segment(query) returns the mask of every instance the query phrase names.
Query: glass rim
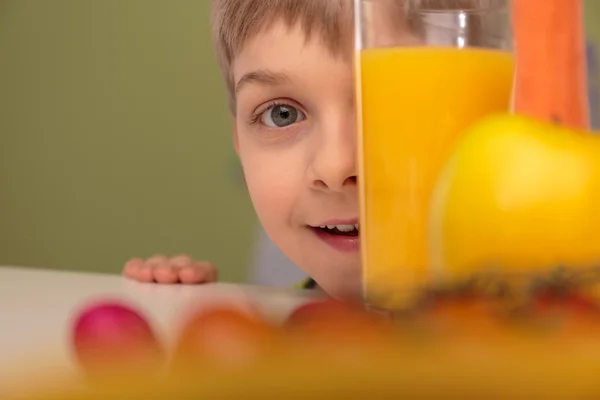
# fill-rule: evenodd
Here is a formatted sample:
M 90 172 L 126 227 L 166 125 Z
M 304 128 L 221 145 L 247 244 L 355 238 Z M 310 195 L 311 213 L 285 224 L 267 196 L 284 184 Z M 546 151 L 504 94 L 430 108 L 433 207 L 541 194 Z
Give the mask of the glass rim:
M 450 8 L 434 7 L 411 11 L 417 14 L 473 14 L 503 11 L 507 11 L 510 5 L 510 0 L 474 0 L 480 2 L 480 6 L 462 7 Z M 389 2 L 400 1 L 398 0 L 354 0 L 356 4 L 364 3 L 385 2 Z M 404 0 L 409 4 L 416 0 Z M 456 0 L 446 0 L 451 2 Z

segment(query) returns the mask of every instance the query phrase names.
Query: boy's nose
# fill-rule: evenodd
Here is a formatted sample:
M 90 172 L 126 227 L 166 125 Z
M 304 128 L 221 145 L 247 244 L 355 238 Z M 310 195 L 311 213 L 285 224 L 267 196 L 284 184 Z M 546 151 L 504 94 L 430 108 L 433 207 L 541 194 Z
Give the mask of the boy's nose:
M 312 187 L 319 190 L 328 190 L 338 192 L 356 187 L 356 143 L 355 124 L 350 122 L 345 122 L 324 127 L 317 136 L 320 139 L 315 142 L 314 155 L 312 162 L 310 178 Z

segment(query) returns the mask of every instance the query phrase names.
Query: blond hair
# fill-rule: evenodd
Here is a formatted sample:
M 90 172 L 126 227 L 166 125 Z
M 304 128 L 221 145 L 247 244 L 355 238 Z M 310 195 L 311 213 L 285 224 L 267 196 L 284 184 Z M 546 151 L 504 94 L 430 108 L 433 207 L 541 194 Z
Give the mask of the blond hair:
M 235 105 L 234 84 L 231 70 L 233 61 L 247 41 L 277 21 L 281 21 L 288 26 L 299 24 L 309 40 L 316 33 L 332 53 L 337 54 L 341 52 L 352 37 L 352 0 L 212 0 L 211 22 L 213 42 L 219 66 L 226 84 L 230 109 L 235 113 Z

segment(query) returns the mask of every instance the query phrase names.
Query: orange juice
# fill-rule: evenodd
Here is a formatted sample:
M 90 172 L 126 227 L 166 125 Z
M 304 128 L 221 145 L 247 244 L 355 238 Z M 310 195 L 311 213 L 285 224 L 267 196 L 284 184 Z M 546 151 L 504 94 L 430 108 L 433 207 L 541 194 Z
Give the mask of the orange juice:
M 412 289 L 426 282 L 428 278 L 427 218 L 430 197 L 440 171 L 461 134 L 469 124 L 489 113 L 509 110 L 513 79 L 513 59 L 510 53 L 496 50 L 420 47 L 416 48 L 386 48 L 362 50 L 359 55 L 359 94 L 362 131 L 360 135 L 361 245 L 364 287 L 367 301 L 375 306 L 389 308 L 400 306 Z

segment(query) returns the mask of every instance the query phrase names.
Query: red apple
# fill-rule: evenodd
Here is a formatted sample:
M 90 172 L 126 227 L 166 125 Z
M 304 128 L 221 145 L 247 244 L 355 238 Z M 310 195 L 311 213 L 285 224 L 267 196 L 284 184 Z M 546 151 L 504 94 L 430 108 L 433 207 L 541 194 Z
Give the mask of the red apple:
M 75 356 L 83 370 L 88 374 L 97 376 L 125 371 L 144 374 L 158 372 L 165 362 L 165 352 L 148 322 L 134 309 L 118 301 L 93 303 L 83 308 L 77 315 L 74 322 L 72 334 Z

